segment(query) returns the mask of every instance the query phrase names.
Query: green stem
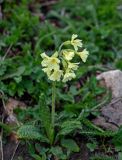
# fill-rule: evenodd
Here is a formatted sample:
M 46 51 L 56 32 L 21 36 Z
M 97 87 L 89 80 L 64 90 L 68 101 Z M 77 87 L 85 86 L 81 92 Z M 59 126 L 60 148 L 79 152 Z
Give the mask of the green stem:
M 70 41 L 66 41 L 60 45 L 59 48 L 58 53 L 60 53 L 63 46 L 65 45 L 69 45 L 70 43 Z
M 53 82 L 52 87 L 52 116 L 51 114 L 52 118 L 52 126 L 54 130 L 55 117 L 55 99 L 56 95 L 55 97 L 56 93 L 56 87 L 55 82 Z
M 59 47 L 58 53 L 60 54 L 62 48 L 64 44 L 62 43 Z M 60 56 L 60 55 L 59 54 L 59 56 Z

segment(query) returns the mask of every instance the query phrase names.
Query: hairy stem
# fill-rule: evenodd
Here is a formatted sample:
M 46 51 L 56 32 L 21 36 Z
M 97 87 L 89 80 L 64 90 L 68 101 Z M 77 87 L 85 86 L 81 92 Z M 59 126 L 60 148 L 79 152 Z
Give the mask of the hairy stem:
M 54 129 L 55 117 L 55 96 L 56 92 L 55 94 L 56 90 L 55 82 L 53 82 L 52 87 L 52 115 L 51 113 L 52 120 L 51 118 L 52 122 L 52 126 Z
M 63 42 L 59 47 L 58 53 L 60 53 L 62 48 L 64 44 Z
M 60 53 L 61 51 L 63 46 L 66 45 L 70 44 L 70 41 L 67 41 L 63 43 L 59 46 L 59 48 L 58 52 Z

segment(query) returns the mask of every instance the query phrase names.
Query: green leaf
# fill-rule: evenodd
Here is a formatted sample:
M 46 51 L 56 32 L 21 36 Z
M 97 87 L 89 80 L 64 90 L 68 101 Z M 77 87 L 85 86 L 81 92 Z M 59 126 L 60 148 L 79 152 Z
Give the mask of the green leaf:
M 31 125 L 24 125 L 22 126 L 18 129 L 17 134 L 20 139 L 33 139 L 31 140 L 36 139 L 37 139 L 43 142 L 48 142 L 48 139 L 46 137 L 39 133 L 39 130 L 35 127 Z
M 72 139 L 62 139 L 61 141 L 61 145 L 70 151 L 77 152 L 79 152 L 80 149 L 76 142 Z
M 15 72 L 14 71 L 11 73 L 7 74 L 2 77 L 1 76 L 1 80 L 9 79 L 10 78 L 17 77 L 21 76 L 24 72 L 25 70 L 25 66 L 21 66 L 17 68 Z
M 78 95 L 79 91 L 75 88 L 77 87 L 72 85 L 70 88 L 70 93 L 74 96 Z
M 41 155 L 42 159 L 42 160 L 46 160 L 46 153 L 47 153 L 49 149 L 48 150 L 47 145 L 45 149 L 44 146 L 42 148 L 42 144 L 38 143 L 36 143 L 35 146 L 36 151 Z
M 122 126 L 121 126 L 113 138 L 112 142 L 113 140 L 113 142 L 116 147 L 122 147 Z
M 97 147 L 96 143 L 87 143 L 87 146 L 90 150 L 92 153 L 96 148 Z
M 43 160 L 39 155 L 35 154 L 34 154 L 32 155 L 31 155 L 34 159 L 35 160 Z
M 0 65 L 0 76 L 4 75 L 5 72 L 7 67 L 5 66 L 7 65 L 1 64 Z M 1 62 L 0 63 L 3 63 L 2 62 L 1 58 L 0 56 L 0 60 Z
M 41 104 L 40 109 L 40 118 L 44 127 L 48 138 L 49 138 L 50 142 L 51 144 L 54 138 L 54 131 L 51 125 L 51 116 L 50 111 L 47 105 L 46 104 L 45 96 L 43 95 L 41 95 L 40 99 L 41 101 L 41 102 L 40 106 Z
M 66 158 L 66 156 L 63 152 L 61 147 L 57 146 L 56 147 L 52 147 L 50 151 L 51 153 L 61 160 L 65 160 Z
M 122 152 L 119 152 L 118 156 L 118 160 L 122 160 Z
M 60 133 L 59 131 L 59 135 L 67 135 L 74 131 L 76 131 L 78 129 L 82 130 L 80 129 L 82 129 L 81 122 L 76 120 L 69 120 L 71 121 L 66 121 L 62 123 Z
M 14 80 L 17 82 L 15 83 L 20 83 L 22 81 L 22 77 L 20 76 L 18 77 L 14 77 Z
M 57 89 L 57 94 L 59 98 L 59 99 L 69 102 L 74 103 L 74 99 L 73 95 L 70 94 L 72 93 L 65 94 L 60 92 L 62 91 L 58 90 Z
M 7 133 L 9 133 L 13 131 L 13 128 L 8 125 L 1 122 L 0 123 L 0 127 L 2 127 L 5 131 L 6 129 Z

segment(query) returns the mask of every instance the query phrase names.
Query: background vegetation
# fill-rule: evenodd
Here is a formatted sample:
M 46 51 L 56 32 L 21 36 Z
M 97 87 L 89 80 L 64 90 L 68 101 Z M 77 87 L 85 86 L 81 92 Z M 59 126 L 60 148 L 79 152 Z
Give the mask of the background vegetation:
M 38 128 L 43 132 L 39 125 L 40 121 L 49 121 L 46 113 L 44 118 L 43 113 L 39 113 L 39 108 L 43 106 L 44 101 L 49 107 L 51 103 L 51 85 L 44 74 L 41 69 L 41 59 L 40 55 L 44 50 L 50 55 L 64 41 L 70 38 L 72 34 L 78 34 L 83 41 L 90 54 L 87 62 L 82 64 L 77 72 L 78 79 L 76 79 L 66 84 L 58 84 L 57 95 L 57 125 L 63 137 L 69 137 L 75 139 L 80 146 L 80 139 L 83 135 L 87 142 L 87 146 L 90 150 L 90 156 L 91 160 L 98 160 L 102 159 L 101 153 L 103 155 L 103 159 L 110 159 L 107 155 L 115 158 L 117 146 L 121 146 L 120 141 L 117 144 L 115 138 L 111 142 L 113 134 L 111 133 L 102 132 L 103 130 L 93 125 L 90 120 L 99 114 L 98 108 L 109 100 L 110 96 L 106 89 L 99 86 L 95 77 L 98 73 L 112 69 L 118 69 L 122 70 L 122 22 L 121 24 L 122 16 L 122 3 L 118 0 L 62 0 L 56 1 L 23 0 L 19 1 L 15 0 L 5 0 L 0 2 L 1 9 L 0 32 L 0 89 L 3 94 L 4 92 L 4 97 L 1 96 L 6 102 L 9 96 L 24 102 L 27 106 L 26 110 L 16 109 L 15 112 L 20 122 L 24 124 L 33 124 L 33 126 L 39 126 Z M 38 141 L 29 141 L 26 145 L 28 149 L 27 154 L 37 160 L 39 160 L 39 153 L 40 155 L 40 160 L 44 160 L 44 155 L 47 153 L 45 144 L 42 152 L 36 149 L 41 147 Z M 62 148 L 52 148 L 51 153 L 60 159 L 66 159 L 65 154 Z M 107 145 L 102 143 L 97 136 L 107 136 Z M 75 145 L 75 149 L 71 149 L 71 151 L 81 152 Z M 4 140 L 7 143 L 6 137 L 7 133 L 5 129 Z M 121 149 L 118 155 L 121 156 Z M 63 145 L 64 149 L 68 146 Z M 40 114 L 43 119 L 40 120 Z M 98 151 L 94 150 L 99 147 Z M 45 99 L 41 98 L 45 95 Z M 114 147 L 114 151 L 110 149 Z M 3 111 L 1 108 L 1 115 Z M 73 126 L 70 128 L 67 126 Z

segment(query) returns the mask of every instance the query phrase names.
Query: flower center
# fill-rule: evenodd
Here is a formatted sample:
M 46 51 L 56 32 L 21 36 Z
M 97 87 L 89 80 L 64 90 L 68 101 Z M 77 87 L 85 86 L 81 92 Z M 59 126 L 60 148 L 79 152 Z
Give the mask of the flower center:
M 53 58 L 51 61 L 52 64 L 56 64 L 57 62 L 55 61 L 57 60 Z

